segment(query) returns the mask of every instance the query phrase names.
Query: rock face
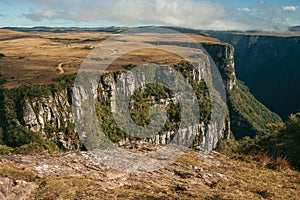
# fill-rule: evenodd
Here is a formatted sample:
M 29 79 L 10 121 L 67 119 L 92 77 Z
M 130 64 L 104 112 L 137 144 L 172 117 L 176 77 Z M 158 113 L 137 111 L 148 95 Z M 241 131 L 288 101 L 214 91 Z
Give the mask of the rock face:
M 69 112 L 70 103 L 68 100 L 67 91 L 63 90 L 58 93 L 54 93 L 53 95 L 31 98 L 33 99 L 26 99 L 24 103 L 23 110 L 23 115 L 24 125 L 28 127 L 31 130 L 35 132 L 43 131 L 47 125 L 53 126 L 59 129 L 63 127 L 61 126 L 67 127 L 68 123 L 74 123 L 72 112 Z
M 224 84 L 228 90 L 232 90 L 232 89 L 237 87 L 237 80 L 235 72 L 234 61 L 234 49 L 231 45 L 227 45 L 221 44 L 223 45 L 213 44 L 203 44 L 203 46 L 209 54 L 214 61 L 220 72 L 223 80 Z
M 72 141 L 78 138 L 71 132 L 75 130 L 66 130 L 74 124 L 74 119 L 71 107 L 71 104 L 68 92 L 66 89 L 57 92 L 55 92 L 50 95 L 31 98 L 25 99 L 23 105 L 23 111 L 22 115 L 21 124 L 27 127 L 31 131 L 40 133 L 52 140 L 58 143 L 64 149 L 78 149 L 80 145 L 74 145 Z
M 30 130 L 41 134 L 50 140 L 58 143 L 61 148 L 70 150 L 73 149 L 79 149 L 81 144 L 78 135 L 75 131 L 80 131 L 80 127 L 74 127 L 74 115 L 80 120 L 87 116 L 80 108 L 91 94 L 94 99 L 109 101 L 111 106 L 111 112 L 116 112 L 115 93 L 116 90 L 125 94 L 132 95 L 136 89 L 145 87 L 145 74 L 139 73 L 136 77 L 124 72 L 115 72 L 102 76 L 101 80 L 96 81 L 92 79 L 90 83 L 92 93 L 81 87 L 56 89 L 54 90 L 50 88 L 45 94 L 30 96 L 23 95 L 16 103 L 21 105 L 6 106 L 9 104 L 4 104 L 6 127 L 11 124 L 25 126 Z M 155 144 L 167 144 L 175 136 L 179 140 L 189 140 L 190 135 L 197 136 L 192 145 L 211 150 L 216 147 L 218 140 L 225 137 L 229 137 L 230 133 L 230 120 L 228 116 L 220 122 L 212 121 L 208 123 L 202 122 L 194 126 L 181 128 L 176 132 L 172 131 L 164 132 L 147 139 L 143 140 Z M 231 90 L 236 87 L 236 79 L 234 70 L 233 53 L 233 48 L 228 45 L 204 45 L 212 57 L 220 71 L 227 90 Z M 196 64 L 196 68 L 190 71 L 190 75 L 195 82 L 199 83 L 204 76 L 209 72 L 205 71 L 205 65 L 210 65 L 212 60 L 206 59 L 205 62 Z M 12 101 L 8 96 L 4 95 L 4 102 Z M 123 144 L 127 142 L 126 137 L 118 143 Z M 165 103 L 171 99 L 164 99 Z M 72 110 L 72 105 L 77 109 Z M 95 107 L 93 104 L 89 106 Z M 118 85 L 115 83 L 119 81 Z
M 117 72 L 104 74 L 100 80 L 95 81 L 91 77 L 87 87 L 77 86 L 73 89 L 74 101 L 76 117 L 78 120 L 78 124 L 82 124 L 82 129 L 80 131 L 84 138 L 88 135 L 94 133 L 85 133 L 86 130 L 93 126 L 93 120 L 86 121 L 85 115 L 86 116 L 96 111 L 93 106 L 87 108 L 81 105 L 87 104 L 92 105 L 93 102 L 85 103 L 89 96 L 90 95 L 94 98 L 98 98 L 99 101 L 109 101 L 111 105 L 111 112 L 113 113 L 118 111 L 115 94 L 117 92 L 127 96 L 133 95 L 136 90 L 140 88 L 143 89 L 147 83 L 145 76 L 147 75 L 142 72 L 138 72 L 135 76 L 129 71 L 128 73 L 124 72 Z M 218 121 L 211 120 L 207 123 L 201 122 L 195 125 L 181 128 L 175 131 L 166 131 L 145 139 L 137 140 L 140 142 L 149 142 L 155 144 L 167 144 L 174 141 L 180 144 L 188 145 L 189 141 L 194 140 L 192 146 L 204 148 L 209 151 L 216 147 L 218 140 L 225 137 L 223 136 L 229 137 L 230 133 L 230 121 L 228 115 Z M 234 72 L 233 55 L 233 47 L 219 45 L 216 49 L 217 56 L 216 59 L 221 60 L 227 60 L 226 64 L 221 62 L 217 63 L 222 71 L 230 68 L 233 72 L 223 78 L 232 78 L 232 80 L 224 80 L 228 90 L 230 90 L 236 87 L 236 80 Z M 204 77 L 208 76 L 211 62 L 207 57 L 203 62 L 195 64 L 194 68 L 188 71 L 189 75 L 196 84 L 200 84 Z M 163 77 L 170 77 L 172 72 L 165 70 L 160 72 L 156 75 Z M 165 108 L 172 99 L 160 99 L 160 102 L 164 102 Z M 118 143 L 123 144 L 128 141 L 126 137 Z M 92 87 L 92 94 L 90 94 L 88 90 Z M 181 94 L 174 94 L 180 99 Z M 180 83 L 174 82 L 175 85 Z

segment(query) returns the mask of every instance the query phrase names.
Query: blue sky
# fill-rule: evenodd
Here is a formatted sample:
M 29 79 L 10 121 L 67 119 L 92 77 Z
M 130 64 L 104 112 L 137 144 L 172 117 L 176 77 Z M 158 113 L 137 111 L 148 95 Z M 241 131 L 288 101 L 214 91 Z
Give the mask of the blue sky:
M 289 26 L 296 25 L 300 25 L 300 0 L 211 0 L 209 1 L 195 0 L 115 0 L 111 1 L 107 0 L 6 0 L 0 0 L 0 26 L 66 26 L 91 27 L 114 26 L 162 25 L 180 26 L 201 29 L 228 30 L 251 30 L 256 29 L 270 31 L 284 31 Z

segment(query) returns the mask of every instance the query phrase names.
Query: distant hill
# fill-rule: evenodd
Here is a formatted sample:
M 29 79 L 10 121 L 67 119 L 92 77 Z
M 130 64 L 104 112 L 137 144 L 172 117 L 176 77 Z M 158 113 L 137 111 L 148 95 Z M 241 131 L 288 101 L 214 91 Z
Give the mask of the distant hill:
M 289 31 L 296 32 L 300 32 L 300 26 L 291 26 L 293 27 L 289 27 Z
M 60 33 L 79 32 L 102 32 L 117 33 L 127 29 L 128 28 L 114 27 L 115 26 L 109 27 L 105 27 L 89 28 L 71 27 L 53 27 L 41 26 L 38 26 L 34 27 L 4 27 L 0 29 L 3 29 L 15 31 L 26 32 L 41 32 Z

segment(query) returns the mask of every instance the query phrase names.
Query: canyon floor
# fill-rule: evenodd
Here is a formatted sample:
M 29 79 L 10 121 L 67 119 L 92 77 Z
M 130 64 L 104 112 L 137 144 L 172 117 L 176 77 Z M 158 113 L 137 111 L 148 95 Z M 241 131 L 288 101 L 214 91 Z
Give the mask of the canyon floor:
M 98 162 L 90 152 L 71 152 L 53 155 L 8 155 L 0 157 L 0 199 L 36 199 L 198 199 L 213 200 L 222 199 L 299 199 L 300 195 L 300 173 L 289 168 L 279 169 L 272 169 L 268 164 L 267 160 L 248 158 L 246 156 L 234 155 L 226 155 L 215 152 L 208 154 L 201 154 L 194 150 L 188 150 L 172 164 L 164 168 L 152 172 L 136 173 L 128 173 L 111 169 Z M 136 151 L 141 154 L 149 149 L 148 147 L 139 147 Z

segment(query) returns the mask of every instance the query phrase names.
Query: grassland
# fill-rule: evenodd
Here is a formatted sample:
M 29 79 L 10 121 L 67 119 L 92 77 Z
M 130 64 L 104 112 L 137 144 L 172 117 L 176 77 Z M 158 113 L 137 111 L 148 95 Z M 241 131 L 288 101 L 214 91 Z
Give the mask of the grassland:
M 45 33 L 41 32 L 33 33 L 28 33 L 0 29 L 0 53 L 4 55 L 0 61 L 0 72 L 7 81 L 3 86 L 7 88 L 13 88 L 28 84 L 45 84 L 52 83 L 54 78 L 64 75 L 76 73 L 80 67 L 81 64 L 95 46 L 99 45 L 105 39 L 116 35 L 109 33 L 93 33 L 83 32 L 61 33 Z M 146 49 L 130 52 L 121 56 L 111 67 L 112 71 L 130 63 L 138 65 L 148 62 L 175 64 L 183 58 L 170 52 L 157 49 Z M 197 42 L 214 43 L 218 43 L 218 40 L 209 37 L 193 34 L 188 35 Z M 143 39 L 148 34 L 142 34 L 138 37 Z
M 41 33 L 36 34 L 15 32 L 6 30 L 0 30 L 0 52 L 6 56 L 1 58 L 0 65 L 1 66 L 0 71 L 3 76 L 8 82 L 3 86 L 9 88 L 16 87 L 27 84 L 43 84 L 52 82 L 52 79 L 61 75 L 62 74 L 71 74 L 77 71 L 81 63 L 91 50 L 90 47 L 99 44 L 104 38 L 111 36 L 106 33 L 79 33 L 75 34 L 71 33 L 69 34 L 63 33 L 59 34 Z

